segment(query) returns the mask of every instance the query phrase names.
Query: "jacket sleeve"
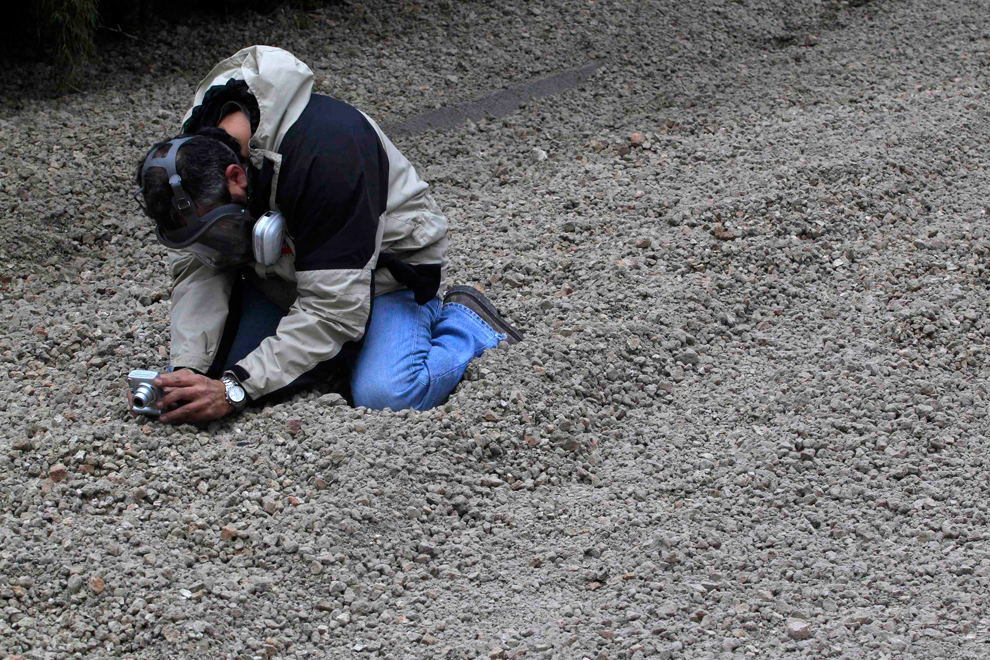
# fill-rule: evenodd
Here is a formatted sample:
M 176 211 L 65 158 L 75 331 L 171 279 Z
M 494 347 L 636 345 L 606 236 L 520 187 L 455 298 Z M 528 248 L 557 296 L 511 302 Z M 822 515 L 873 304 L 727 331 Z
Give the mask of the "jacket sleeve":
M 283 141 L 276 198 L 296 248 L 297 299 L 280 323 L 275 336 L 266 339 L 233 368 L 250 397 L 257 399 L 292 385 L 297 379 L 317 369 L 321 373 L 342 363 L 358 349 L 370 317 L 374 295 L 373 276 L 381 243 L 388 184 L 388 159 L 373 129 L 356 110 L 343 108 L 316 96 Z
M 204 374 L 208 371 L 217 353 L 228 314 L 229 299 L 236 275 L 234 270 L 217 270 L 207 267 L 190 255 L 170 249 L 168 255 L 169 268 L 173 281 L 173 290 L 171 300 L 171 364 L 173 369 L 192 368 Z
M 316 271 L 297 273 L 297 286 L 298 296 L 287 314 L 280 322 L 275 336 L 267 338 L 233 368 L 249 396 L 254 399 L 269 395 L 291 385 L 302 376 L 316 369 L 325 368 L 344 357 L 342 349 L 362 340 L 370 314 L 372 301 L 370 293 L 373 271 L 370 267 L 352 270 Z

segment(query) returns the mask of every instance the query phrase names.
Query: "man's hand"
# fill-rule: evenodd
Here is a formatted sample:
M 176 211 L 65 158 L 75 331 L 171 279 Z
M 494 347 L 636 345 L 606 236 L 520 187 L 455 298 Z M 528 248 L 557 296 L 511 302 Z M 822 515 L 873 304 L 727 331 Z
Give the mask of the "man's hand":
M 192 372 L 183 370 L 171 373 L 163 373 L 153 381 L 154 385 L 164 388 L 165 396 L 157 404 L 160 409 L 168 410 L 159 417 L 159 421 L 173 423 L 202 422 L 214 420 L 234 411 L 234 407 L 226 401 L 226 389 L 223 383 Z

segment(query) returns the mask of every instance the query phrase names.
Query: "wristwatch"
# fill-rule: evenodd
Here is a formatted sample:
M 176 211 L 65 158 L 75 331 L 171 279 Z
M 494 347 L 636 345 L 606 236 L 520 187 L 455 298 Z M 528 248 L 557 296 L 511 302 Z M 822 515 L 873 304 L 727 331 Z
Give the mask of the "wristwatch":
M 222 375 L 221 380 L 225 387 L 225 395 L 226 401 L 234 407 L 235 411 L 239 411 L 243 409 L 247 402 L 247 396 L 244 389 L 231 372 L 227 372 Z

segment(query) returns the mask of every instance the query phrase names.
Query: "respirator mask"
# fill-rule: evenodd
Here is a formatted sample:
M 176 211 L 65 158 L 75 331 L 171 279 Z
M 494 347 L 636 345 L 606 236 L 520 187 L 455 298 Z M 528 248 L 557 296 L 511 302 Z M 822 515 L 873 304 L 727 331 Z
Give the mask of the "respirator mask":
M 182 187 L 182 179 L 177 172 L 175 161 L 178 150 L 186 141 L 198 139 L 213 139 L 205 136 L 192 136 L 172 140 L 166 155 L 155 158 L 156 149 L 149 153 L 142 168 L 141 177 L 142 184 L 149 170 L 157 167 L 164 169 L 173 194 L 171 204 L 178 218 L 177 226 L 167 229 L 157 226 L 156 233 L 159 242 L 169 248 L 188 252 L 208 267 L 218 269 L 247 264 L 253 260 L 266 266 L 274 265 L 281 254 L 285 221 L 280 213 L 268 213 L 255 220 L 244 206 L 232 203 L 218 206 L 201 217 L 197 214 L 195 203 Z M 144 186 L 133 194 L 147 215 L 152 216 L 142 202 Z M 233 154 L 238 164 L 242 160 L 226 145 L 218 141 Z

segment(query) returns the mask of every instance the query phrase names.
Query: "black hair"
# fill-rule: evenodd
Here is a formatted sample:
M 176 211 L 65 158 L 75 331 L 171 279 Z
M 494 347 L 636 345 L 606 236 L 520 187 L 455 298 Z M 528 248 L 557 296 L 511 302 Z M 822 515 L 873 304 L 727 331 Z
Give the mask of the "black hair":
M 220 141 L 233 151 L 240 160 L 244 160 L 241 154 L 242 147 L 240 143 L 224 129 L 216 127 L 205 127 L 196 131 L 194 135 L 208 137 Z
M 216 85 L 208 89 L 201 104 L 194 107 L 188 120 L 183 125 L 182 129 L 184 134 L 198 134 L 202 129 L 214 127 L 219 123 L 223 106 L 230 102 L 237 102 L 248 112 L 252 136 L 257 129 L 260 119 L 259 107 L 256 99 L 245 81 L 232 79 L 224 85 Z
M 189 141 L 180 146 L 176 155 L 176 170 L 182 181 L 182 187 L 197 205 L 209 209 L 232 201 L 227 184 L 226 171 L 230 164 L 242 165 L 239 154 L 240 146 L 234 138 L 221 129 L 209 128 L 197 133 L 197 138 Z M 143 195 L 148 213 L 162 230 L 174 229 L 186 224 L 172 206 L 173 192 L 169 184 L 166 170 L 161 167 L 152 167 L 142 176 L 146 153 L 137 166 L 137 182 L 143 189 Z M 149 152 L 155 152 L 155 157 L 165 157 L 172 141 L 186 136 L 181 135 L 157 143 Z

